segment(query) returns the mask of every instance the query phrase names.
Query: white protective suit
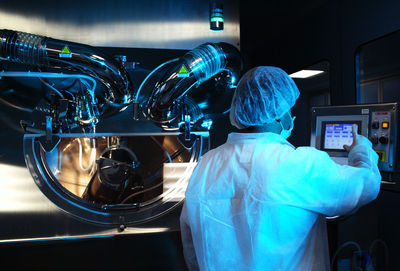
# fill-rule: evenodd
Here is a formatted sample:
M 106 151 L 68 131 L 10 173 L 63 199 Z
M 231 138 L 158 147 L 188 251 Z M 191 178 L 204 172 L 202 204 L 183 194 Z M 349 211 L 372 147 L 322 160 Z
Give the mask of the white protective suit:
M 192 175 L 186 193 L 186 199 L 181 216 L 181 229 L 185 260 L 190 270 L 316 270 L 320 271 L 329 270 L 329 259 L 325 217 L 347 214 L 375 199 L 379 193 L 381 177 L 377 165 L 378 156 L 373 150 L 368 139 L 360 135 L 359 142 L 349 153 L 349 166 L 337 165 L 326 153 L 311 147 L 300 147 L 296 149 L 281 136 L 273 133 L 231 133 L 226 143 L 219 147 L 206 153 L 200 160 Z

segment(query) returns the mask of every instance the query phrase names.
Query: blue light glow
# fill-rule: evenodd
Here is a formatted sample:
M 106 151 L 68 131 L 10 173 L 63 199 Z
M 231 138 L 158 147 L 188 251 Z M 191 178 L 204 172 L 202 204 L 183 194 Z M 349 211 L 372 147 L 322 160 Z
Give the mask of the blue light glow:
M 226 57 L 224 53 L 216 49 L 213 45 L 209 44 L 204 44 L 187 53 L 193 57 L 195 65 L 191 67 L 192 72 L 198 81 L 198 85 L 207 80 L 216 74 L 224 69 L 226 65 Z
M 129 97 L 127 94 L 123 96 L 123 100 L 125 104 L 129 102 Z
M 200 125 L 203 127 L 208 129 L 209 130 L 210 130 L 213 122 L 212 120 L 204 120 L 202 124 Z
M 230 112 L 231 108 L 228 109 L 224 112 L 222 113 L 223 115 L 226 114 Z
M 203 109 L 208 107 L 209 105 L 207 101 L 203 102 L 198 104 L 198 105 L 200 109 Z

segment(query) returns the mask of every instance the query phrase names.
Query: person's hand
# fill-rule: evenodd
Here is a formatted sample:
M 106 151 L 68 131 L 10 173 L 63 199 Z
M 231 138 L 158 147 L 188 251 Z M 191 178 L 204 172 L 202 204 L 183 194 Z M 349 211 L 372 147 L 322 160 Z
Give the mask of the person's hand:
M 357 125 L 353 125 L 352 128 L 353 142 L 351 146 L 345 145 L 343 145 L 343 148 L 346 150 L 344 151 L 350 152 L 353 148 L 354 147 L 358 144 L 359 136 L 357 133 L 356 126 Z

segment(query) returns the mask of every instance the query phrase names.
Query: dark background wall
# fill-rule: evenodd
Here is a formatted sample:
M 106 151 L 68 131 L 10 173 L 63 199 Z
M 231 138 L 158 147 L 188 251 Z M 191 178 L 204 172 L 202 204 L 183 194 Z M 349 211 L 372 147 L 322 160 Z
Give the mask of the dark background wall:
M 323 60 L 329 60 L 331 100 L 331 105 L 356 104 L 356 74 L 355 57 L 357 49 L 364 44 L 400 29 L 400 22 L 397 18 L 400 10 L 400 2 L 387 0 L 382 1 L 342 0 L 329 1 L 325 0 L 299 1 L 250 1 L 241 1 L 240 7 L 241 31 L 241 50 L 245 60 L 247 69 L 255 66 L 264 65 L 279 66 L 289 73 L 295 72 Z M 348 218 L 328 223 L 331 255 L 343 243 L 350 240 L 358 242 L 364 249 L 368 249 L 373 240 L 380 238 L 388 244 L 390 259 L 390 270 L 400 270 L 400 261 L 396 256 L 399 252 L 400 235 L 396 231 L 400 225 L 400 218 L 395 209 L 400 203 L 400 194 L 382 187 L 381 191 L 376 201 L 360 209 L 358 213 Z M 295 129 L 299 131 L 292 140 L 295 145 L 308 145 L 307 130 L 307 123 L 296 121 Z M 304 115 L 309 114 L 309 108 L 297 109 L 296 113 L 302 115 L 303 119 L 308 119 Z M 350 255 L 350 251 L 344 251 L 341 256 L 346 257 Z M 381 263 L 379 270 L 384 270 L 385 265 Z M 382 252 L 384 248 L 381 246 L 376 248 Z M 300 105 L 305 101 L 300 100 Z
M 240 7 L 241 43 L 241 50 L 246 62 L 246 68 L 262 65 L 276 65 L 291 73 L 323 60 L 328 60 L 330 64 L 332 105 L 355 104 L 355 53 L 358 46 L 399 29 L 400 23 L 396 18 L 400 9 L 400 2 L 394 0 L 374 1 L 368 1 L 354 0 L 350 1 L 340 0 L 332 1 L 322 0 L 300 1 L 241 1 Z

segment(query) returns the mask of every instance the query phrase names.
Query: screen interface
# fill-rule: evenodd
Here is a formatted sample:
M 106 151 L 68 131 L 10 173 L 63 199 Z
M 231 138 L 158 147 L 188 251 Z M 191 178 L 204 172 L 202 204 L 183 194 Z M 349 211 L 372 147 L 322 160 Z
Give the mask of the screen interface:
M 358 133 L 360 133 L 360 129 L 361 123 L 357 121 L 357 122 L 322 122 L 323 129 L 322 138 L 323 144 L 322 148 L 326 150 L 344 151 L 343 145 L 349 145 L 349 146 L 353 143 L 352 126 L 355 125 L 357 129 Z

